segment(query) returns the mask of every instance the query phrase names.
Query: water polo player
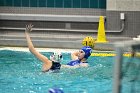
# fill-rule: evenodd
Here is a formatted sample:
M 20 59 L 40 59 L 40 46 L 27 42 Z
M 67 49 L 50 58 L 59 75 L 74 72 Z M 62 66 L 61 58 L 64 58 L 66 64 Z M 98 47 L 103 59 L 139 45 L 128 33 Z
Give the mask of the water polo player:
M 56 52 L 51 55 L 49 60 L 46 56 L 43 55 L 35 49 L 32 43 L 31 39 L 29 35 L 29 32 L 33 30 L 32 29 L 33 25 L 30 24 L 26 26 L 25 34 L 27 42 L 27 44 L 31 53 L 35 55 L 38 59 L 44 63 L 42 67 L 43 72 L 51 71 L 56 72 L 54 71 L 59 71 L 61 67 L 61 64 L 59 63 L 61 63 L 62 55 L 60 52 Z M 66 64 L 68 65 L 62 65 L 64 67 L 77 67 L 82 66 L 87 67 L 88 65 L 87 60 L 88 58 L 91 54 L 92 48 L 89 47 L 89 46 L 86 46 L 82 47 L 80 51 L 75 52 L 71 54 L 72 59 L 73 60 L 68 63 Z
M 44 63 L 42 67 L 42 71 L 44 72 L 51 71 L 55 72 L 60 70 L 61 64 L 60 64 L 62 57 L 61 53 L 59 52 L 54 52 L 50 57 L 50 59 L 48 59 L 48 58 L 37 51 L 36 50 L 33 45 L 31 39 L 29 35 L 29 32 L 33 30 L 32 29 L 33 25 L 30 24 L 26 26 L 25 34 L 28 46 L 31 53 L 35 55 L 38 59 Z
M 63 65 L 63 67 L 68 67 L 72 68 L 75 67 L 73 68 L 78 67 L 87 67 L 88 65 L 88 64 L 87 60 L 90 55 L 91 55 L 92 49 L 92 48 L 88 46 L 85 46 L 81 48 L 82 49 L 71 54 L 72 61 L 68 62 L 67 65 Z

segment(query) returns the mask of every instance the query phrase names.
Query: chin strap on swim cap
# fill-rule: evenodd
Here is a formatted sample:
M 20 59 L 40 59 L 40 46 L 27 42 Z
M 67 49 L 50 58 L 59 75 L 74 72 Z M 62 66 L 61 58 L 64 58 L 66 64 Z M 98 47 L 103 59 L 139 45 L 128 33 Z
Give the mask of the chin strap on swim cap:
M 85 57 L 86 59 L 90 56 L 92 52 L 92 48 L 88 46 L 85 46 L 80 49 L 83 50 L 85 53 L 84 59 Z
M 58 52 L 54 52 L 50 57 L 50 60 L 55 62 L 59 62 L 57 63 L 61 62 L 62 58 L 62 54 Z

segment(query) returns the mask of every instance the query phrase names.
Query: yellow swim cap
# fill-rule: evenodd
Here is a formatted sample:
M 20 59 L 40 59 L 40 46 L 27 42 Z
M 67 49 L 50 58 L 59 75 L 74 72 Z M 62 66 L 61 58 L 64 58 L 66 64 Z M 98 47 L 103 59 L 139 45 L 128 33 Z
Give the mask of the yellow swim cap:
M 84 38 L 82 42 L 83 47 L 84 46 L 88 46 L 92 48 L 94 48 L 95 43 L 95 39 L 93 37 L 89 36 L 88 36 Z

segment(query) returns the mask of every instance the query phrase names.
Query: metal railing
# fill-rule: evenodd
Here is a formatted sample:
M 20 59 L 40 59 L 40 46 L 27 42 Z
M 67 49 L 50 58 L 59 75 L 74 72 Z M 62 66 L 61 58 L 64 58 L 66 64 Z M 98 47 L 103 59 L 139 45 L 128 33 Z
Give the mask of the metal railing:
M 53 15 L 37 14 L 14 14 L 0 13 L 0 20 L 9 20 L 13 21 L 14 19 L 14 21 L 18 20 L 21 21 L 19 20 L 24 21 L 48 21 L 57 22 L 55 21 L 60 22 L 65 22 L 70 24 L 68 25 L 72 25 L 68 22 L 81 22 L 85 23 L 83 22 L 92 23 L 98 23 L 99 21 L 99 17 L 101 16 L 90 16 L 84 15 L 86 16 L 81 15 L 83 16 L 77 15 Z M 66 28 L 62 29 L 52 28 L 34 28 L 34 30 L 39 31 L 63 31 L 78 32 L 98 32 L 98 30 L 90 30 L 84 29 L 86 30 L 78 29 L 74 29 L 68 28 L 70 29 Z M 121 26 L 120 30 L 106 30 L 106 32 L 113 33 L 119 33 L 123 31 L 125 27 L 125 22 L 124 18 L 123 21 L 121 18 Z M 0 27 L 0 29 L 5 30 L 24 30 L 24 28 L 8 27 Z M 104 16 L 104 19 L 106 19 L 106 16 Z

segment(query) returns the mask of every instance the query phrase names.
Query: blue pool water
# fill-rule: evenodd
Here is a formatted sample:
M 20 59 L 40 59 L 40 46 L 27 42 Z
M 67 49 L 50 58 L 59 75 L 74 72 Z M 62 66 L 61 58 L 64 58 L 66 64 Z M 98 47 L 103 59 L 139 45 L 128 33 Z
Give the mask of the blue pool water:
M 42 63 L 29 52 L 16 51 L 6 50 L 0 50 L 0 93 L 48 93 L 48 89 L 51 88 L 62 88 L 64 92 L 65 93 L 112 93 L 112 89 L 113 81 L 112 83 L 113 75 L 113 70 L 114 58 L 112 57 L 90 57 L 88 60 L 90 67 L 86 68 L 80 68 L 74 69 L 62 68 L 60 72 L 61 73 L 45 73 L 41 72 L 41 69 Z M 124 76 L 122 82 L 122 93 L 140 93 L 140 87 L 139 89 L 140 83 L 140 72 L 139 73 L 140 68 L 139 66 L 140 61 L 138 58 L 132 59 L 128 58 L 124 58 L 124 62 L 123 67 L 124 65 L 123 73 L 124 71 Z M 70 53 L 63 53 L 63 60 L 62 64 L 66 64 L 70 59 Z M 133 67 L 129 67 L 126 72 L 126 66 L 129 61 L 133 61 L 134 62 L 130 65 Z M 49 57 L 50 53 L 51 52 L 44 52 L 42 53 L 48 57 Z

